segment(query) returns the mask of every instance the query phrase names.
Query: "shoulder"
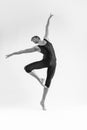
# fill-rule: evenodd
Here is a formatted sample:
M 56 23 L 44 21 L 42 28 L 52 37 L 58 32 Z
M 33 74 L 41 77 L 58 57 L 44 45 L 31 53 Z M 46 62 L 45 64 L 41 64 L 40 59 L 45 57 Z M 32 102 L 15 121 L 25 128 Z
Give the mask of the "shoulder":
M 36 46 L 34 46 L 35 51 L 41 52 L 40 46 L 38 45 Z
M 50 40 L 46 37 L 44 37 L 43 40 L 44 41 L 46 42 Z
M 49 41 L 49 40 L 48 36 L 44 36 L 43 39 L 45 39 Z
M 51 43 L 49 39 L 47 38 L 42 39 L 47 43 Z

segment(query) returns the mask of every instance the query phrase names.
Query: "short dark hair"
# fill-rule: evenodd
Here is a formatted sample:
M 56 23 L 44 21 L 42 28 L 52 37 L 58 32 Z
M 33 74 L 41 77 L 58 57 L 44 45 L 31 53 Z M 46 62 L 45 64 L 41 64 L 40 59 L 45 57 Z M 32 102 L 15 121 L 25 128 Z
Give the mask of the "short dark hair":
M 31 42 L 34 38 L 38 38 L 40 41 L 40 37 L 38 36 L 34 36 L 31 38 Z

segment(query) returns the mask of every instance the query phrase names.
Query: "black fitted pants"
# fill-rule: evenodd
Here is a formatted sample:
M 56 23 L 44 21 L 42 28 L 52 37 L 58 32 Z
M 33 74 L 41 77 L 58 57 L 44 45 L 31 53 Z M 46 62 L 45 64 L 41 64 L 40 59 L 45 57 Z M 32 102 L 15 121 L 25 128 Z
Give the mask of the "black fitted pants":
M 52 65 L 51 66 L 48 62 L 47 64 L 47 61 L 43 60 L 39 61 L 36 62 L 32 63 L 31 63 L 25 66 L 24 68 L 27 73 L 30 73 L 32 70 L 37 69 L 47 68 L 47 75 L 46 79 L 45 86 L 49 88 L 51 83 L 51 81 L 54 75 L 56 67 L 56 63 L 55 63 Z

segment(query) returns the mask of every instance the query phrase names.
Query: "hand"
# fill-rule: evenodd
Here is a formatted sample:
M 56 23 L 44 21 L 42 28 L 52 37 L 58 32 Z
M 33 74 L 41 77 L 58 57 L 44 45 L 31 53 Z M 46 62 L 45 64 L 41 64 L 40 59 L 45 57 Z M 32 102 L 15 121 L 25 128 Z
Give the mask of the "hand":
M 50 14 L 50 18 L 49 16 L 50 19 L 53 15 L 54 14 Z
M 8 58 L 14 54 L 8 54 L 10 55 L 6 55 L 6 58 Z

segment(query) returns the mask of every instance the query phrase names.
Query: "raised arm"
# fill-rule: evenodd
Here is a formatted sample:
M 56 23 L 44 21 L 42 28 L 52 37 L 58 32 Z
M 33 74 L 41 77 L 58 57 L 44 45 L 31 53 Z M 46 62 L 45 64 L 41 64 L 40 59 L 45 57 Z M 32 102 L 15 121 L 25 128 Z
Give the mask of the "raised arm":
M 34 46 L 34 47 L 27 49 L 18 51 L 10 54 L 6 55 L 6 58 L 10 57 L 10 56 L 22 54 L 27 53 L 35 52 L 36 51 L 40 51 L 39 47 L 38 46 Z
M 53 15 L 51 13 L 47 21 L 47 23 L 45 28 L 45 32 L 44 39 L 48 39 L 49 32 L 49 28 L 50 20 Z

